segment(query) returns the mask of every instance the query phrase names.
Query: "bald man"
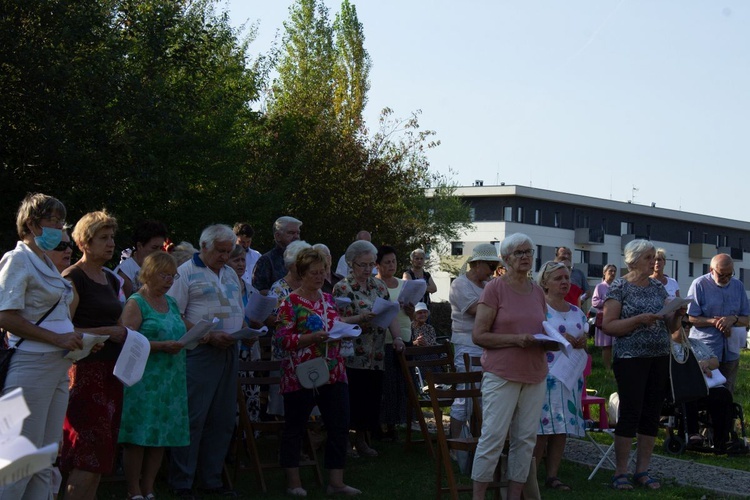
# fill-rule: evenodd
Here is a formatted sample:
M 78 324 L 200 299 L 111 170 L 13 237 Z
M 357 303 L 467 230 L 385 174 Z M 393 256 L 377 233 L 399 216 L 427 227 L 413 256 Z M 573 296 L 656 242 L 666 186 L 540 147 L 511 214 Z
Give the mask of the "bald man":
M 350 267 L 348 265 L 345 260 L 345 255 L 342 255 L 339 260 L 335 272 L 338 276 L 347 277 L 351 271 Z M 362 230 L 357 233 L 355 237 L 355 241 L 363 240 L 366 241 L 371 241 L 371 233 L 365 230 Z M 373 275 L 377 274 L 377 267 L 373 269 Z
M 718 254 L 711 260 L 709 273 L 694 280 L 688 292 L 688 297 L 693 297 L 693 301 L 688 307 L 687 313 L 692 326 L 689 337 L 701 340 L 709 347 L 720 362 L 719 370 L 727 379 L 726 387 L 733 393 L 739 364 L 739 350 L 731 347 L 729 339 L 732 335 L 740 335 L 747 327 L 750 314 L 750 307 L 743 283 L 734 277 L 734 266 L 732 258 L 726 254 Z

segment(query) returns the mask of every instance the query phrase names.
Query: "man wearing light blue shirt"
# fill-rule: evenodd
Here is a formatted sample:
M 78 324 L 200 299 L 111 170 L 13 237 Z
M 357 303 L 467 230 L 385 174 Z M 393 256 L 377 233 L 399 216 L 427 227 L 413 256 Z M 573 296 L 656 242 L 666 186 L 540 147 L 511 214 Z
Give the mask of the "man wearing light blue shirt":
M 711 261 L 709 273 L 694 280 L 687 295 L 694 300 L 688 307 L 687 313 L 692 326 L 689 337 L 702 340 L 709 347 L 720 362 L 719 370 L 727 379 L 726 387 L 733 393 L 739 364 L 739 352 L 731 349 L 729 339 L 732 335 L 732 329 L 736 327 L 747 328 L 750 307 L 743 283 L 734 277 L 733 261 L 728 254 L 718 254 Z

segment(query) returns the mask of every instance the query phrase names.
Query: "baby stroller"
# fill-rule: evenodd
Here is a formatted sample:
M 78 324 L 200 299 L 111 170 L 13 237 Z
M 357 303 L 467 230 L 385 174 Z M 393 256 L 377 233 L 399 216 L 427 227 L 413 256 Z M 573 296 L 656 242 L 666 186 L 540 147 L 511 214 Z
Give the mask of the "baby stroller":
M 677 404 L 667 401 L 662 409 L 662 420 L 667 432 L 667 436 L 664 442 L 664 450 L 675 455 L 681 454 L 686 450 L 708 453 L 719 452 L 722 448 L 715 442 L 710 414 L 705 410 L 699 411 L 698 416 L 699 433 L 703 438 L 700 442 L 690 444 L 685 416 L 686 412 L 684 404 Z M 735 402 L 732 405 L 731 420 L 734 424 L 730 432 L 731 439 L 724 452 L 731 455 L 741 455 L 749 453 L 745 438 L 744 414 L 741 405 Z

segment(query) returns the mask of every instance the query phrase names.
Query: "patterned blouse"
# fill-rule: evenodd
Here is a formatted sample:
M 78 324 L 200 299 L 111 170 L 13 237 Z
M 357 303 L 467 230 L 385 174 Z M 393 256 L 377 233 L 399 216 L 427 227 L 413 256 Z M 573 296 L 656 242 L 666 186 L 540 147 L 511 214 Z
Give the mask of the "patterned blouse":
M 274 345 L 283 352 L 282 363 L 281 393 L 288 393 L 302 389 L 295 372 L 296 365 L 318 357 L 326 357 L 330 376 L 329 383 L 347 382 L 344 360 L 340 354 L 339 342 L 330 342 L 326 351 L 326 344 L 313 344 L 303 348 L 298 348 L 301 335 L 326 330 L 324 326 L 324 318 L 329 330 L 338 318 L 338 314 L 331 295 L 323 293 L 322 299 L 312 302 L 292 292 L 284 301 L 279 308 L 277 328 L 274 337 Z
M 620 303 L 622 307 L 620 318 L 625 319 L 644 313 L 657 313 L 663 308 L 667 294 L 662 284 L 650 277 L 648 285 L 644 287 L 634 285 L 622 278 L 614 280 L 608 291 L 607 300 L 614 300 Z M 658 320 L 649 326 L 640 326 L 627 335 L 619 337 L 615 337 L 613 351 L 614 358 L 642 358 L 664 356 L 670 355 L 670 336 L 664 321 Z
M 333 291 L 333 297 L 345 297 L 350 299 L 351 303 L 347 304 L 342 313 L 342 317 L 349 317 L 365 312 L 370 312 L 376 299 L 379 297 L 390 301 L 390 295 L 386 284 L 380 279 L 373 277 L 369 277 L 364 288 L 360 286 L 351 274 L 349 276 L 336 284 Z M 354 355 L 346 358 L 346 366 L 350 368 L 361 369 L 384 370 L 384 352 L 386 329 L 377 327 L 371 324 L 363 324 L 361 335 L 353 339 L 354 349 Z
M 411 322 L 412 332 L 412 342 L 418 346 L 437 346 L 436 332 L 433 326 L 427 323 L 420 325 L 415 321 Z

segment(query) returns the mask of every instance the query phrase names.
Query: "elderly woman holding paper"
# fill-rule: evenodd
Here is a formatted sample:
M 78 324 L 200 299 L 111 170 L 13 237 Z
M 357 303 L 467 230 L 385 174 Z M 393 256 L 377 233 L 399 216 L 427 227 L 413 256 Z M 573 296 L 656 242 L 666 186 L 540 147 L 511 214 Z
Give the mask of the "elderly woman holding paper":
M 55 250 L 60 243 L 66 215 L 66 208 L 58 199 L 39 193 L 26 195 L 17 210 L 16 227 L 19 240 L 15 248 L 4 255 L 0 261 L 0 327 L 10 332 L 8 342 L 15 350 L 8 369 L 4 389 L 5 394 L 21 387 L 31 415 L 24 420 L 21 434 L 37 447 L 59 442 L 62 438 L 63 421 L 68 401 L 68 373 L 71 363 L 65 356 L 66 351 L 82 348 L 82 335 L 74 331 L 69 306 L 73 298 L 72 287 L 60 274 L 47 254 Z M 11 500 L 22 498 L 47 498 L 51 489 L 51 466 L 32 475 L 0 488 L 0 498 Z
M 113 256 L 115 248 L 114 235 L 117 228 L 117 221 L 104 211 L 86 213 L 74 227 L 72 237 L 83 254 L 80 260 L 62 273 L 73 284 L 74 298 L 71 308 L 73 323 L 78 331 L 108 337 L 102 349 L 76 362 L 70 370 L 71 384 L 59 470 L 69 473 L 65 498 L 95 498 L 101 475 L 112 474 L 117 456 L 117 445 L 122 405 L 123 385 L 112 372 L 128 332 L 121 323 L 120 280 L 104 266 Z
M 338 319 L 338 314 L 331 296 L 321 291 L 325 278 L 327 264 L 326 257 L 320 250 L 309 248 L 299 251 L 296 260 L 296 268 L 302 283 L 285 298 L 279 310 L 277 327 L 273 341 L 283 350 L 281 388 L 284 399 L 285 427 L 282 435 L 280 464 L 287 470 L 287 495 L 305 497 L 307 493 L 302 486 L 299 471 L 299 461 L 303 434 L 311 412 L 317 404 L 327 432 L 325 458 L 325 468 L 329 470 L 328 494 L 356 495 L 362 492 L 343 483 L 343 470 L 345 465 L 349 422 L 349 393 L 347 385 L 347 372 L 339 349 L 340 341 L 329 341 L 329 333 Z M 322 358 L 328 377 L 327 382 L 313 385 L 311 379 L 301 379 L 297 371 L 300 365 Z
M 404 347 L 404 343 L 400 336 L 400 331 L 396 318 L 384 326 L 376 324 L 373 308 L 379 299 L 388 305 L 390 295 L 387 285 L 381 280 L 372 275 L 372 270 L 376 266 L 377 248 L 368 241 L 359 240 L 349 245 L 344 258 L 353 271 L 335 286 L 333 296 L 347 298 L 351 301 L 341 308 L 343 322 L 362 326 L 362 334 L 354 340 L 354 354 L 346 358 L 351 414 L 351 427 L 355 432 L 354 446 L 359 454 L 370 457 L 378 456 L 377 451 L 371 448 L 367 441 L 367 433 L 376 431 L 379 424 L 380 404 L 383 388 L 383 375 L 385 364 L 385 345 L 386 329 L 390 330 L 394 350 L 401 351 Z
M 544 290 L 547 309 L 545 328 L 561 334 L 578 352 L 569 356 L 559 351 L 546 353 L 549 371 L 546 382 L 546 391 L 540 418 L 534 455 L 538 466 L 546 455 L 546 477 L 545 485 L 549 488 L 566 492 L 571 488 L 557 477 L 564 450 L 567 436 L 580 437 L 585 436 L 585 426 L 581 406 L 582 374 L 586 358 L 586 318 L 581 309 L 568 303 L 565 298 L 570 289 L 570 275 L 567 265 L 562 262 L 546 262 L 539 271 L 538 284 Z M 577 375 L 560 379 L 555 374 L 567 375 L 571 371 Z
M 189 445 L 189 427 L 184 346 L 178 341 L 186 331 L 176 300 L 166 294 L 176 279 L 180 278 L 174 258 L 167 253 L 157 252 L 150 254 L 143 260 L 139 275 L 141 286 L 128 300 L 123 311 L 122 319 L 125 326 L 144 335 L 150 342 L 150 354 L 141 381 L 124 389 L 123 407 L 119 436 L 119 441 L 123 446 L 123 462 L 129 498 L 136 498 L 140 495 L 147 498 L 154 493 L 154 482 L 162 461 L 164 447 L 180 447 Z
M 654 245 L 648 240 L 633 240 L 624 247 L 624 260 L 630 272 L 612 283 L 604 305 L 602 331 L 615 338 L 613 349 L 613 369 L 620 399 L 619 414 L 615 435 L 616 470 L 612 480 L 612 488 L 624 490 L 632 489 L 633 485 L 627 475 L 629 458 L 633 438 L 637 433 L 638 445 L 635 473 L 631 479 L 640 485 L 655 490 L 661 486 L 658 480 L 650 476 L 648 470 L 658 428 L 661 408 L 668 391 L 670 334 L 681 331 L 681 317 L 686 310 L 681 309 L 664 317 L 660 314 L 668 295 L 663 285 L 657 280 L 650 277 L 653 271 L 656 253 Z
M 545 381 L 548 370 L 545 355 L 546 350 L 556 348 L 536 339 L 534 335 L 543 332 L 543 325 L 546 315 L 546 304 L 543 290 L 527 278 L 533 264 L 534 244 L 528 236 L 517 233 L 505 238 L 500 247 L 501 256 L 507 267 L 506 274 L 489 282 L 485 287 L 478 304 L 472 336 L 473 343 L 485 349 L 482 359 L 483 377 L 482 383 L 483 419 L 481 434 L 473 463 L 474 500 L 484 499 L 488 484 L 492 481 L 505 439 L 511 427 L 508 478 L 508 499 L 519 499 L 529 474 L 539 418 L 545 392 Z

